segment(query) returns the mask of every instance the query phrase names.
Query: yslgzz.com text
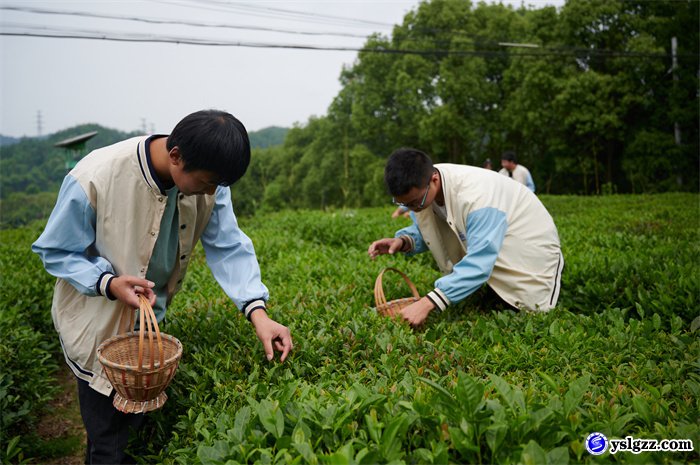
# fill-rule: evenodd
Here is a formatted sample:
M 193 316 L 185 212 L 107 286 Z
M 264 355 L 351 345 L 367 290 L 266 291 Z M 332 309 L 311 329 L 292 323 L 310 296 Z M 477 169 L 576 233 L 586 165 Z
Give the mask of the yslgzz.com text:
M 693 451 L 693 445 L 691 440 L 681 440 L 675 439 L 671 440 L 639 439 L 634 439 L 631 435 L 623 439 L 610 439 L 609 453 L 614 454 L 621 452 L 630 452 L 637 454 L 644 452 L 663 451 L 671 452 L 672 451 Z

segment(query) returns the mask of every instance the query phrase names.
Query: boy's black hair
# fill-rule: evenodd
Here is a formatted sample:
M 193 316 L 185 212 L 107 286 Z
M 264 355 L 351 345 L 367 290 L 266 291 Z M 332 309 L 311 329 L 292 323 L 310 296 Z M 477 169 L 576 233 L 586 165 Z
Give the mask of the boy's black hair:
M 231 114 L 217 110 L 201 110 L 187 116 L 178 123 L 168 137 L 166 145 L 168 151 L 177 146 L 184 163 L 184 171 L 189 172 L 201 170 L 216 174 L 218 183 L 222 185 L 231 185 L 244 175 L 250 162 L 250 144 L 247 132 L 243 124 Z
M 401 148 L 394 151 L 388 159 L 385 168 L 384 177 L 385 183 L 389 192 L 392 196 L 401 196 L 406 194 L 413 188 L 424 188 L 429 182 L 434 171 L 433 162 L 427 154 L 419 150 L 410 148 Z
M 501 160 L 504 160 L 512 162 L 517 164 L 517 158 L 515 152 L 511 151 L 504 151 L 501 156 Z

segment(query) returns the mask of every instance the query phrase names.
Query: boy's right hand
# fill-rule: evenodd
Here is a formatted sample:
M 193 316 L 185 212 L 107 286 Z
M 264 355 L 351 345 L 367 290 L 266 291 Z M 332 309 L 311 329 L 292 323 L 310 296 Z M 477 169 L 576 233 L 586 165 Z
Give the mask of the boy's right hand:
M 156 296 L 152 289 L 156 283 L 134 276 L 124 275 L 115 277 L 110 281 L 109 290 L 112 295 L 120 301 L 132 308 L 139 308 L 140 304 L 138 296 L 142 294 L 148 299 L 151 305 L 155 305 Z
M 399 251 L 403 248 L 404 243 L 402 239 L 398 238 L 384 238 L 373 242 L 370 246 L 368 250 L 369 257 L 373 259 L 382 254 L 393 254 Z

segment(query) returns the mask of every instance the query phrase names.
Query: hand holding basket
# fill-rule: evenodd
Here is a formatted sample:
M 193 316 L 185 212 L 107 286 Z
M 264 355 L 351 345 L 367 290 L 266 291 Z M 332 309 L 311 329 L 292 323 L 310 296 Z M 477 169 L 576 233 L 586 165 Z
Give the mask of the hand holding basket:
M 138 334 L 133 331 L 133 310 L 130 309 L 130 327 L 129 332 L 109 338 L 98 347 L 97 354 L 107 376 L 116 391 L 113 404 L 117 410 L 127 413 L 143 413 L 161 408 L 167 399 L 164 390 L 173 378 L 182 354 L 182 346 L 179 340 L 172 336 L 160 332 L 153 310 L 147 298 L 140 294 L 140 321 Z

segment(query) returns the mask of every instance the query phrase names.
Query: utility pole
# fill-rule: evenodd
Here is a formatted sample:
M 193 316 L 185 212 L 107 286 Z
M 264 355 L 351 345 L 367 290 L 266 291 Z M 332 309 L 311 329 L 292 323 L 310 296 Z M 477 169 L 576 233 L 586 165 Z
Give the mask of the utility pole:
M 673 73 L 674 88 L 676 87 L 679 79 L 676 70 L 678 68 L 677 55 L 677 37 L 671 37 L 672 63 L 672 67 L 671 69 Z M 677 145 L 681 145 L 681 133 L 679 124 L 676 120 L 674 123 L 674 131 L 675 141 Z
M 677 72 L 678 65 L 677 56 L 677 37 L 671 37 L 672 65 L 671 70 L 673 74 L 673 92 L 671 101 L 674 102 L 673 108 L 674 110 L 678 107 L 676 94 L 678 85 L 679 78 Z M 674 121 L 674 135 L 676 146 L 681 146 L 681 130 L 678 121 Z M 682 186 L 683 184 L 683 177 L 681 173 L 678 173 L 676 179 L 677 185 Z
M 42 119 L 41 110 L 38 110 L 37 113 L 37 135 L 40 136 L 42 135 Z

